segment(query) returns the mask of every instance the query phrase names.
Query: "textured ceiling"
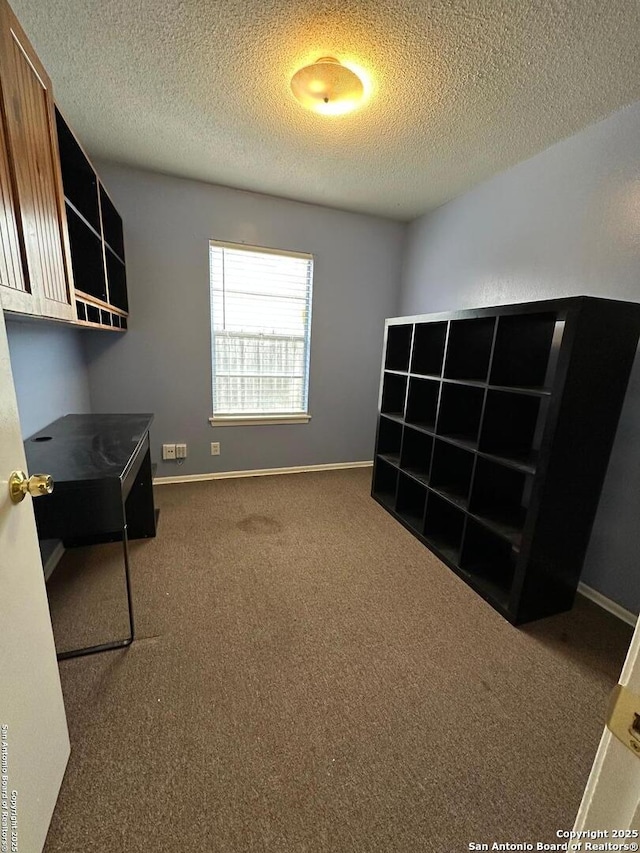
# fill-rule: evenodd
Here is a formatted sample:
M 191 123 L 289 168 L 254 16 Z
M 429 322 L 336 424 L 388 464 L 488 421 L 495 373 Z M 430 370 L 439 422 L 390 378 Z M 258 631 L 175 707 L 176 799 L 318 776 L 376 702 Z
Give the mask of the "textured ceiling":
M 352 0 L 318 2 L 274 0 L 10 0 L 53 80 L 56 97 L 67 118 L 92 155 L 159 171 L 331 206 L 409 219 L 435 207 L 483 179 L 531 155 L 640 97 L 640 4 L 635 0 Z M 288 80 L 300 66 L 325 54 L 359 63 L 371 74 L 372 97 L 364 108 L 344 117 L 322 117 L 303 110 L 291 96 Z

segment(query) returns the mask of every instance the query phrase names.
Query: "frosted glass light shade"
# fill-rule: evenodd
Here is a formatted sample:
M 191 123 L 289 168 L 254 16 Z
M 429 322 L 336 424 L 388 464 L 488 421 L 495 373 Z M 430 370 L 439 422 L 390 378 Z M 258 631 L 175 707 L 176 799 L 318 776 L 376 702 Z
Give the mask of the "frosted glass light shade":
M 306 108 L 322 114 L 335 115 L 347 113 L 358 107 L 364 95 L 363 83 L 356 73 L 331 57 L 322 57 L 313 64 L 299 69 L 291 80 L 291 89 L 297 100 Z

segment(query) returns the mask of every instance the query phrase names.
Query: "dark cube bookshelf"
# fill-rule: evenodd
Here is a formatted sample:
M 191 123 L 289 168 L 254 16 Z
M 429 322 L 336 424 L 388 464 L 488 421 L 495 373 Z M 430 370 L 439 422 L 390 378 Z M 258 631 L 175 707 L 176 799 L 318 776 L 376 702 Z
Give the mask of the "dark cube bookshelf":
M 570 609 L 574 599 L 640 333 L 640 305 L 584 296 L 562 299 L 386 320 L 372 491 L 371 496 L 510 622 L 520 624 Z

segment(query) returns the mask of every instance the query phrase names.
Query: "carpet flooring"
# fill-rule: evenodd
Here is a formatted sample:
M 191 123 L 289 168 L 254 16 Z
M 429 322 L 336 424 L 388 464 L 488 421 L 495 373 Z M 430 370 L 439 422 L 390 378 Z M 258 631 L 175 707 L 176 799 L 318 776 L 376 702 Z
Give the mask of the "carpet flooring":
M 571 612 L 515 630 L 369 498 L 370 469 L 157 486 L 160 526 L 156 540 L 132 543 L 132 577 L 138 640 L 126 650 L 62 662 L 60 667 L 72 745 L 71 757 L 46 844 L 46 853 L 163 853 L 170 850 L 191 853 L 359 853 L 468 850 L 469 841 L 554 841 L 556 830 L 571 828 L 600 736 L 608 693 L 618 677 L 632 630 L 581 597 Z M 47 585 L 58 650 L 126 635 L 126 618 L 119 544 L 68 551 Z

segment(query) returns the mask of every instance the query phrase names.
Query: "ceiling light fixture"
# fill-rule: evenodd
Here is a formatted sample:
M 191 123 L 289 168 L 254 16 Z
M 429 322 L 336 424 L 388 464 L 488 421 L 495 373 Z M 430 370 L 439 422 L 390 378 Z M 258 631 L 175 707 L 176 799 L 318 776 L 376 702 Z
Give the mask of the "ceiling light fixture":
M 291 89 L 297 100 L 306 108 L 325 115 L 341 115 L 356 109 L 360 104 L 364 95 L 364 85 L 358 74 L 332 57 L 321 57 L 314 63 L 298 70 L 291 80 Z

